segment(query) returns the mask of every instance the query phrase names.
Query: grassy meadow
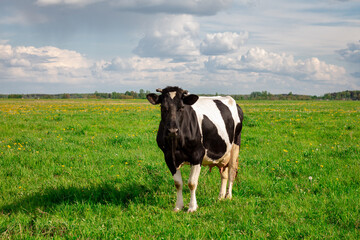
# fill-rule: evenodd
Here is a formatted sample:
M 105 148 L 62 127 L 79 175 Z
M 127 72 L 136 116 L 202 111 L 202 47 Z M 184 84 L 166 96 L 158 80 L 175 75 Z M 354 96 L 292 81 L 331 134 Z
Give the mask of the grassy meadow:
M 160 115 L 159 107 L 150 105 L 144 100 L 0 100 L 0 239 L 45 239 L 49 238 L 86 239 L 292 239 L 360 239 L 360 103 L 347 101 L 239 101 L 245 115 L 238 176 L 233 189 L 233 200 L 217 201 L 220 184 L 220 175 L 215 168 L 210 174 L 207 168 L 203 167 L 200 175 L 197 196 L 199 206 L 198 211 L 189 215 L 186 211 L 190 196 L 188 188 L 184 188 L 185 210 L 178 213 L 172 212 L 176 198 L 176 192 L 171 175 L 165 164 L 162 153 L 155 142 Z M 189 166 L 183 166 L 183 177 L 186 182 L 189 174 Z

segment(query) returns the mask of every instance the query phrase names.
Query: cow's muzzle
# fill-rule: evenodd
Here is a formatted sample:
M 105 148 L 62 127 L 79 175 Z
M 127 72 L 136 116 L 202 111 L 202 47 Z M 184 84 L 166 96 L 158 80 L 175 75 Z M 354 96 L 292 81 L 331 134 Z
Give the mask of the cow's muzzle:
M 178 134 L 179 130 L 176 128 L 171 128 L 169 129 L 168 130 L 168 134 L 170 137 L 174 137 L 178 136 Z

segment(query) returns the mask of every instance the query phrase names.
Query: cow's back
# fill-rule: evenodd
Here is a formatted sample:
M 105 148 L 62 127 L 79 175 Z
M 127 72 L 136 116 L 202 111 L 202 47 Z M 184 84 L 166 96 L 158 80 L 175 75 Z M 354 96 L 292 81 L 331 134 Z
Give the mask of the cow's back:
M 199 126 L 202 137 L 202 141 L 203 145 L 206 150 L 206 154 L 203 161 L 204 165 L 216 164 L 227 159 L 230 154 L 230 152 L 235 140 L 235 132 L 236 126 L 241 122 L 239 115 L 237 105 L 234 99 L 228 96 L 229 97 L 200 97 L 196 103 L 191 106 L 196 113 Z

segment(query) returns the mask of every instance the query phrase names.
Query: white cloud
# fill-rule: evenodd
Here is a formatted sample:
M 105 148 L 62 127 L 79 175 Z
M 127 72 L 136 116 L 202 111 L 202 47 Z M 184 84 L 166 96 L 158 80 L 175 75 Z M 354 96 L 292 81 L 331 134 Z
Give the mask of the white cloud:
M 240 33 L 240 34 L 232 32 L 225 32 L 223 33 L 207 34 L 205 39 L 201 42 L 200 47 L 200 52 L 205 55 L 220 55 L 234 52 L 239 49 L 241 45 L 243 45 L 248 38 L 248 33 L 246 32 Z
M 356 63 L 360 63 L 360 41 L 358 42 L 352 43 L 348 43 L 346 49 L 343 49 L 336 51 L 343 59 L 347 61 Z
M 20 83 L 17 91 L 21 91 L 22 84 L 28 88 L 31 84 L 47 84 L 48 87 L 60 85 L 64 88 L 69 89 L 73 86 L 81 86 L 81 89 L 89 89 L 108 92 L 135 89 L 153 89 L 170 85 L 176 85 L 183 86 L 190 90 L 205 93 L 214 92 L 229 93 L 248 93 L 255 90 L 265 90 L 273 92 L 287 92 L 291 91 L 311 94 L 321 92 L 324 82 L 328 89 L 334 89 L 338 86 L 347 87 L 347 78 L 345 70 L 341 67 L 325 63 L 317 58 L 310 58 L 303 60 L 295 60 L 292 55 L 269 52 L 260 48 L 253 48 L 243 55 L 235 53 L 219 56 L 212 56 L 208 57 L 201 55 L 194 56 L 193 61 L 175 61 L 171 58 L 147 57 L 116 57 L 109 61 L 103 60 L 93 61 L 74 51 L 47 46 L 38 48 L 31 46 L 24 46 L 14 47 L 8 44 L 1 44 L 0 49 L 0 81 L 4 83 Z M 38 90 L 28 90 L 27 92 L 38 92 Z M 295 84 L 299 89 L 294 90 Z M 42 92 L 46 93 L 46 88 Z
M 327 82 L 337 84 L 342 80 L 346 78 L 346 72 L 344 68 L 321 61 L 315 57 L 303 60 L 299 60 L 295 61 L 293 56 L 285 53 L 281 54 L 270 52 L 260 48 L 252 48 L 245 54 L 241 56 L 232 55 L 230 56 L 216 56 L 209 57 L 208 61 L 205 63 L 208 70 L 211 71 L 231 71 L 263 73 L 280 76 L 288 76 L 300 81 Z
M 8 59 L 12 57 L 13 53 L 12 47 L 9 45 L 5 45 L 1 44 L 0 47 L 0 59 Z
M 170 59 L 152 58 L 133 57 L 129 58 L 117 58 L 110 61 L 100 61 L 95 63 L 92 71 L 94 78 L 101 79 L 104 85 L 110 86 L 110 85 L 127 89 L 153 89 L 170 85 L 175 85 L 191 87 L 199 85 L 202 76 L 196 73 L 203 70 L 201 61 L 197 61 L 189 63 L 187 62 L 175 62 Z
M 10 45 L 0 45 L 0 72 L 2 76 L 1 80 L 3 81 L 11 79 L 14 81 L 37 82 L 53 82 L 76 83 L 80 81 L 85 81 L 85 77 L 88 73 L 91 62 L 80 54 L 74 51 L 66 50 L 50 46 L 38 48 L 31 46 L 26 47 L 24 46 L 13 47 Z
M 149 57 L 172 58 L 176 61 L 189 60 L 200 54 L 197 47 L 196 40 L 199 29 L 198 23 L 194 21 L 192 16 L 186 15 L 181 15 L 179 16 L 167 16 L 157 21 L 144 37 L 139 41 L 138 46 L 134 49 L 134 53 L 142 57 Z
M 61 84 L 65 86 L 77 84 L 82 84 L 84 88 L 92 85 L 101 83 L 105 86 L 127 86 L 127 88 L 137 86 L 140 88 L 156 83 L 159 87 L 170 84 L 178 85 L 182 84 L 193 85 L 195 84 L 194 80 L 199 79 L 199 76 L 191 76 L 191 73 L 199 70 L 203 60 L 198 59 L 190 64 L 187 62 L 175 62 L 170 58 L 160 58 L 132 57 L 126 58 L 116 57 L 109 61 L 104 60 L 94 61 L 85 57 L 78 52 L 49 46 L 37 48 L 32 46 L 22 46 L 14 47 L 3 43 L 0 47 L 0 81 L 5 83 L 24 83 Z
M 98 62 L 100 63 L 97 63 L 101 65 L 101 69 L 105 71 L 111 71 L 128 72 L 133 71 L 135 70 L 134 66 L 132 62 L 122 58 L 118 57 L 117 57 L 108 62 Z

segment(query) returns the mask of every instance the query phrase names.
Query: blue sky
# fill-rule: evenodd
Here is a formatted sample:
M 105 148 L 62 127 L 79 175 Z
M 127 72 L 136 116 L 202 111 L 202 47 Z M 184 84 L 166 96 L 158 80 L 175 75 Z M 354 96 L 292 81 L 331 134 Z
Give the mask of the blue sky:
M 294 0 L 290 1 L 280 0 L 269 1 L 261 0 L 181 0 L 1 0 L 0 5 L 0 93 L 64 93 L 119 92 L 143 89 L 152 91 L 170 85 L 176 85 L 195 93 L 236 93 L 245 94 L 254 91 L 268 91 L 272 93 L 289 93 L 320 95 L 329 92 L 360 89 L 360 0 Z

